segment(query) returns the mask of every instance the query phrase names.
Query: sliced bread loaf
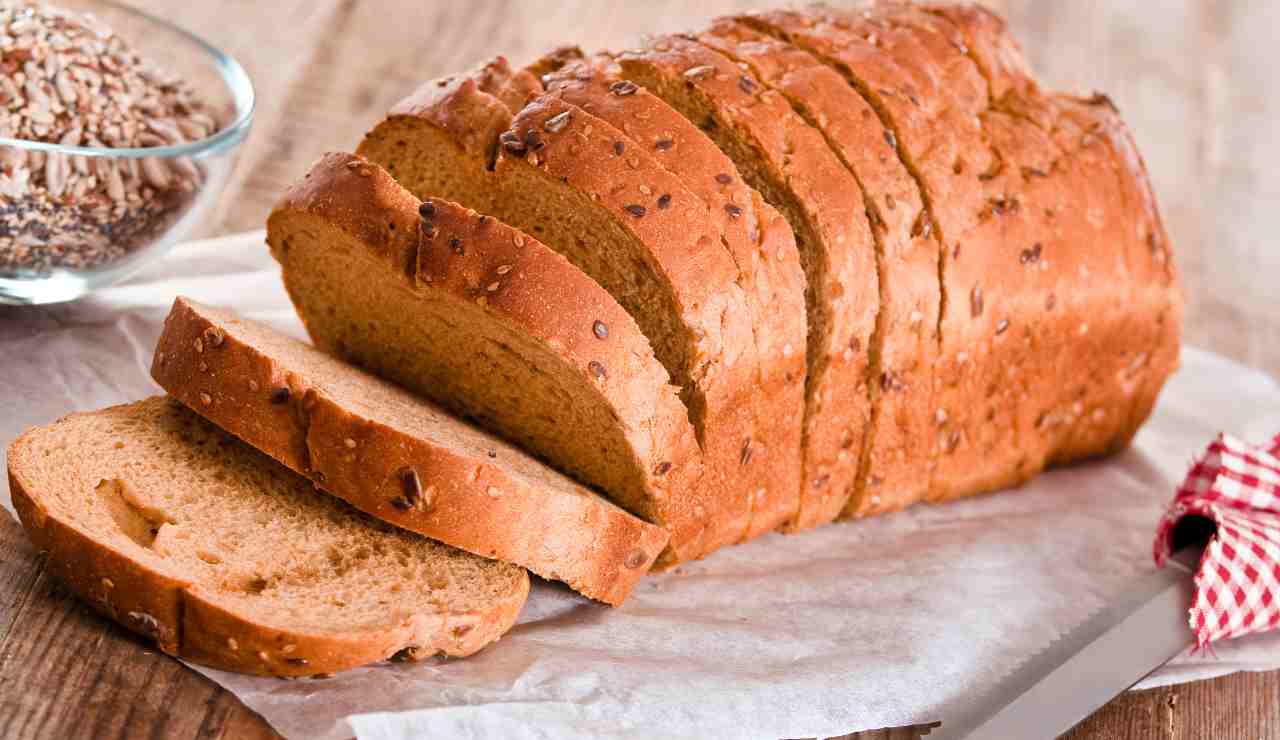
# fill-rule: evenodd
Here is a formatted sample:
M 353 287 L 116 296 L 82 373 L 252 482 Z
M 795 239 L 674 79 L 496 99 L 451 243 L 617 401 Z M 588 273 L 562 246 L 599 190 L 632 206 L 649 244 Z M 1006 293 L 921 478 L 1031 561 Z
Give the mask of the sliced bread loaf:
M 563 581 L 585 595 L 614 605 L 622 603 L 665 546 L 668 537 L 661 528 L 640 520 L 505 443 L 461 421 L 428 402 L 299 341 L 225 311 L 197 304 L 179 297 L 166 320 L 152 365 L 152 375 L 165 390 L 211 421 L 315 482 L 316 486 L 381 519 L 473 553 L 523 566 L 546 578 Z
M 791 526 L 796 530 L 831 520 L 852 492 L 871 412 L 869 355 L 879 302 L 874 241 L 867 218 L 861 189 L 818 134 L 793 111 L 785 99 L 725 56 L 686 37 L 668 36 L 651 40 L 644 48 L 617 55 L 623 75 L 654 93 L 699 126 L 735 162 L 743 177 L 786 217 L 795 234 L 807 278 L 808 341 L 807 346 L 808 379 L 805 414 L 805 469 L 799 511 Z
M 510 629 L 529 592 L 528 575 L 520 568 L 468 554 L 384 524 L 330 497 L 317 495 L 310 483 L 171 400 L 155 397 L 135 403 L 72 416 L 22 434 L 8 449 L 8 473 L 15 507 L 34 545 L 48 553 L 48 569 L 95 609 L 154 642 L 167 653 L 217 668 L 262 675 L 299 676 L 333 672 L 396 656 L 471 655 Z
M 613 125 L 627 135 L 626 145 L 644 150 L 699 197 L 718 228 L 738 270 L 738 280 L 753 318 L 753 334 L 758 361 L 758 400 L 752 406 L 754 417 L 752 439 L 745 442 L 739 460 L 742 472 L 732 484 L 755 492 L 747 539 L 772 530 L 795 517 L 799 506 L 804 392 L 806 369 L 803 348 L 806 342 L 805 279 L 791 231 L 784 218 L 741 178 L 735 166 L 697 126 L 645 89 L 626 87 L 611 59 L 601 56 L 591 62 L 577 59 L 542 77 L 548 92 Z M 615 93 L 619 89 L 631 90 L 626 96 Z
M 703 450 L 707 473 L 702 485 L 681 491 L 693 516 L 668 522 L 674 559 L 689 559 L 742 539 L 748 534 L 756 489 L 738 482 L 752 457 L 755 408 L 760 398 L 752 314 L 737 280 L 739 272 L 705 204 L 647 151 L 627 146 L 627 134 L 559 98 L 542 95 L 512 117 L 497 158 L 485 159 L 469 134 L 455 135 L 458 121 L 487 120 L 498 99 L 475 100 L 479 87 L 465 94 L 439 95 L 430 84 L 397 108 L 362 141 L 359 152 L 386 166 L 409 189 L 421 195 L 437 194 L 464 202 L 528 232 L 568 258 L 608 290 L 632 316 L 654 346 L 655 355 L 679 386 Z M 614 94 L 629 94 L 624 86 Z
M 281 266 L 286 288 L 318 347 L 390 379 L 475 420 L 582 481 L 596 486 L 633 514 L 664 527 L 692 518 L 691 504 L 670 492 L 698 488 L 701 472 L 698 447 L 683 405 L 634 321 L 599 285 L 538 241 L 494 219 L 437 198 L 422 202 L 395 182 L 384 170 L 352 154 L 329 154 L 287 193 L 268 220 L 268 243 Z

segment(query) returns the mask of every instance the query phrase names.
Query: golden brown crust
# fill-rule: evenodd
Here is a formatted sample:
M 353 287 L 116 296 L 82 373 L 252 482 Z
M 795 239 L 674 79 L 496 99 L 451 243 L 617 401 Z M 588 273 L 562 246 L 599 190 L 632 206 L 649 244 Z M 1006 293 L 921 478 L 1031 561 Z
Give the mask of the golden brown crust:
M 376 135 L 380 126 L 397 119 L 420 119 L 449 132 L 460 148 L 479 157 L 490 157 L 495 149 L 498 135 L 505 129 L 510 117 L 509 111 L 501 101 L 482 90 L 477 80 L 470 76 L 461 75 L 429 81 L 391 108 L 385 120 L 368 135 Z M 361 149 L 357 149 L 357 154 L 365 154 Z
M 413 614 L 401 624 L 366 631 L 322 633 L 280 629 L 265 625 L 220 603 L 216 594 L 161 565 L 130 557 L 41 504 L 42 492 L 28 475 L 27 457 L 35 454 L 28 432 L 14 441 L 9 450 L 9 481 L 14 505 L 33 545 L 46 554 L 49 572 L 102 615 L 149 640 L 169 654 L 220 669 L 265 676 L 298 677 L 327 674 L 386 659 L 412 645 L 423 657 L 439 653 L 460 657 L 470 655 L 502 636 L 514 623 L 528 594 L 528 576 L 522 574 L 515 589 L 481 611 Z
M 744 182 L 733 164 L 705 134 L 675 110 L 641 86 L 625 95 L 615 94 L 614 86 L 623 81 L 620 72 L 608 57 L 597 57 L 594 63 L 570 60 L 542 77 L 549 93 L 621 129 L 627 136 L 627 145 L 639 147 L 685 184 L 703 202 L 737 268 L 738 280 L 752 314 L 754 347 L 758 360 L 753 404 L 754 426 L 750 444 L 737 462 L 730 461 L 729 486 L 756 492 L 745 540 L 770 531 L 795 516 L 799 504 L 805 363 L 806 321 L 804 301 L 804 277 L 793 235 L 783 218 Z
M 862 441 L 871 415 L 867 384 L 868 356 L 878 303 L 874 248 L 859 186 L 830 151 L 822 137 L 794 113 L 787 101 L 721 54 L 685 37 L 667 36 L 651 40 L 643 49 L 621 53 L 617 58 L 625 74 L 639 81 L 657 80 L 670 91 L 686 85 L 702 95 L 715 116 L 717 129 L 731 130 L 768 172 L 768 187 L 758 178 L 755 183 L 774 204 L 784 197 L 794 198 L 799 215 L 793 221 L 807 230 L 815 256 L 808 267 L 809 289 L 814 294 L 810 313 L 825 316 L 809 328 L 810 375 L 807 389 L 804 475 L 798 516 L 788 527 L 793 530 L 822 523 L 822 512 L 837 510 L 853 489 Z
M 494 440 L 491 457 L 480 457 L 432 439 L 421 438 L 344 405 L 325 389 L 325 378 L 315 378 L 239 338 L 234 323 L 179 296 L 164 324 L 151 373 L 161 386 L 192 409 L 313 481 L 320 487 L 373 516 L 475 554 L 520 565 L 549 579 L 561 580 L 587 596 L 615 605 L 623 602 L 666 544 L 667 533 L 630 515 L 584 489 L 575 494 L 540 486 L 512 476 L 503 469 L 506 459 L 521 453 Z M 404 474 L 411 469 L 426 489 L 417 505 L 404 506 Z

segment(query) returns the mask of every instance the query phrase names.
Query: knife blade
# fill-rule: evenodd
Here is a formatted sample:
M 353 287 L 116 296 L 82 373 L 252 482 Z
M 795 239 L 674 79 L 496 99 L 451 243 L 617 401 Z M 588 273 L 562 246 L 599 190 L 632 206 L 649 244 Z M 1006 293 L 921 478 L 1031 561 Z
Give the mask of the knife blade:
M 944 717 L 942 725 L 929 733 L 930 740 L 1006 740 L 1010 738 L 1056 738 L 1194 643 L 1187 619 L 1194 591 L 1193 573 L 1200 559 L 1201 547 L 1187 547 L 1174 554 L 1165 568 L 1146 574 L 1132 584 L 1129 592 L 1066 633 L 985 690 L 954 717 Z

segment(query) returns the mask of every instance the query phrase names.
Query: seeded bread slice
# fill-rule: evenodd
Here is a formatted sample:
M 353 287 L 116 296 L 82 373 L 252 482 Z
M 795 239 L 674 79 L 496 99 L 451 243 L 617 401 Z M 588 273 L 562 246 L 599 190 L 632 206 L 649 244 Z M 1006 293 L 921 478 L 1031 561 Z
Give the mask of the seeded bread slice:
M 698 447 L 684 408 L 634 321 L 598 284 L 536 240 L 496 220 L 437 198 L 422 203 L 377 166 L 351 154 L 328 154 L 288 191 L 268 220 L 268 243 L 281 266 L 285 285 L 312 338 L 321 349 L 396 382 L 474 420 L 579 479 L 594 484 L 629 511 L 661 526 L 693 516 L 682 508 L 688 498 L 671 493 L 697 487 L 701 473 Z
M 814 53 L 844 75 L 892 129 L 904 163 L 920 183 L 932 225 L 943 247 L 941 345 L 933 395 L 940 424 L 930 498 L 942 499 L 1010 485 L 1035 474 L 1049 457 L 1066 461 L 1043 436 L 1044 428 L 1081 418 L 1102 429 L 1089 434 L 1094 455 L 1124 444 L 1132 430 L 1114 420 L 1130 418 L 1134 395 L 1131 365 L 1148 351 L 1132 332 L 1154 325 L 1146 309 L 1115 311 L 1116 300 L 1126 306 L 1136 284 L 1124 257 L 1109 248 L 1131 224 L 1107 201 L 1106 185 L 1088 185 L 1084 174 L 1041 184 L 1054 160 L 1063 168 L 1079 160 L 1055 156 L 1032 127 L 1020 127 L 990 105 L 987 82 L 968 55 L 964 38 L 933 15 L 909 5 L 881 2 L 865 13 L 849 14 L 813 9 L 801 13 L 775 12 L 747 18 L 748 23 Z M 1081 382 L 1080 359 L 1087 357 L 1090 365 L 1109 370 Z
M 745 179 L 787 218 L 796 236 L 807 279 L 808 332 L 804 478 L 799 511 L 790 528 L 795 530 L 824 522 L 825 513 L 838 510 L 854 489 L 863 439 L 870 422 L 869 351 L 879 303 L 874 244 L 858 183 L 835 157 L 820 134 L 794 113 L 782 95 L 763 86 L 756 78 L 723 55 L 680 35 L 652 39 L 641 49 L 620 53 L 616 59 L 626 77 L 656 94 L 704 130 L 735 163 Z
M 644 150 L 699 197 L 718 226 L 721 241 L 729 251 L 738 270 L 737 282 L 751 311 L 758 374 L 754 381 L 759 398 L 753 405 L 754 430 L 740 452 L 741 472 L 731 484 L 755 492 L 747 539 L 772 530 L 794 517 L 799 507 L 805 368 L 806 318 L 804 300 L 804 275 L 792 233 L 784 218 L 743 181 L 734 165 L 698 127 L 644 88 L 627 85 L 610 59 L 601 55 L 591 62 L 574 60 L 542 78 L 550 93 L 613 125 L 627 135 L 626 145 Z
M 463 82 L 456 84 L 456 95 L 431 83 L 400 105 L 362 141 L 359 151 L 392 172 L 401 183 L 420 195 L 436 194 L 462 202 L 517 226 L 568 258 L 609 291 L 632 316 L 653 345 L 655 354 L 679 387 L 707 461 L 704 483 L 679 492 L 693 515 L 664 522 L 672 536 L 667 562 L 693 558 L 742 539 L 748 530 L 755 490 L 729 484 L 742 469 L 743 449 L 751 439 L 757 365 L 752 337 L 752 321 L 730 252 L 719 241 L 714 222 L 697 197 L 647 153 L 627 150 L 625 133 L 563 101 L 543 95 L 512 117 L 497 157 L 484 156 L 491 149 L 468 132 L 488 129 L 500 101 Z
M 829 146 L 862 188 L 875 242 L 880 307 L 870 349 L 871 422 L 864 441 L 854 493 L 844 505 L 862 515 L 899 507 L 896 498 L 912 502 L 924 496 L 929 486 L 929 461 L 936 420 L 930 403 L 933 366 L 937 352 L 936 324 L 939 310 L 938 251 L 935 243 L 923 234 L 923 203 L 918 187 L 890 145 L 890 135 L 866 101 L 837 73 L 812 55 L 753 29 L 732 18 L 723 18 L 695 36 L 698 41 L 747 66 L 759 81 L 782 94 L 799 116 L 822 133 Z M 812 513 L 817 520 L 828 521 L 841 513 L 835 500 L 830 508 Z
M 528 575 L 520 568 L 471 555 L 384 524 L 330 497 L 317 495 L 309 482 L 208 423 L 173 400 L 157 397 L 135 403 L 71 416 L 24 433 L 8 449 L 8 474 L 15 507 L 33 545 L 48 553 L 48 570 L 95 609 L 152 641 L 169 654 L 217 668 L 260 675 L 299 676 L 329 673 L 392 657 L 467 656 L 498 638 L 511 627 L 528 594 Z
M 472 553 L 523 566 L 546 578 L 563 581 L 585 595 L 615 605 L 622 603 L 667 543 L 666 532 L 631 515 L 497 439 L 466 424 L 424 400 L 270 328 L 179 297 L 166 320 L 152 365 L 152 375 L 169 393 L 215 423 L 368 514 Z

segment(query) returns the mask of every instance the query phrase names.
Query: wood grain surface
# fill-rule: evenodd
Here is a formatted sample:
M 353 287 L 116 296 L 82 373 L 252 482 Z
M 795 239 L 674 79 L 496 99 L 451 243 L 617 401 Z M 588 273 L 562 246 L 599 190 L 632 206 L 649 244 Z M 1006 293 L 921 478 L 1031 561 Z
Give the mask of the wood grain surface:
M 1187 341 L 1280 374 L 1280 251 L 1270 243 L 1280 224 L 1280 181 L 1273 175 L 1280 163 L 1280 100 L 1273 51 L 1280 34 L 1280 3 L 1242 0 L 992 0 L 991 4 L 1006 14 L 1041 77 L 1055 87 L 1105 90 L 1118 102 L 1145 155 L 1185 277 L 1188 302 Z M 274 199 L 323 151 L 351 148 L 387 107 L 422 80 L 465 68 L 497 52 L 522 62 L 559 43 L 619 49 L 646 33 L 676 30 L 715 14 L 764 4 L 734 0 L 538 3 L 479 0 L 457 3 L 440 0 L 221 0 L 139 0 L 135 3 L 196 31 L 242 60 L 260 95 L 256 122 L 228 189 L 202 235 L 259 228 Z M 270 727 L 227 692 L 86 610 L 50 580 L 17 524 L 0 515 L 0 738 L 209 738 L 274 737 Z M 1255 673 L 1123 695 L 1075 729 L 1070 738 L 1280 738 L 1280 673 Z M 849 736 L 881 739 L 917 737 L 923 728 L 899 728 Z

